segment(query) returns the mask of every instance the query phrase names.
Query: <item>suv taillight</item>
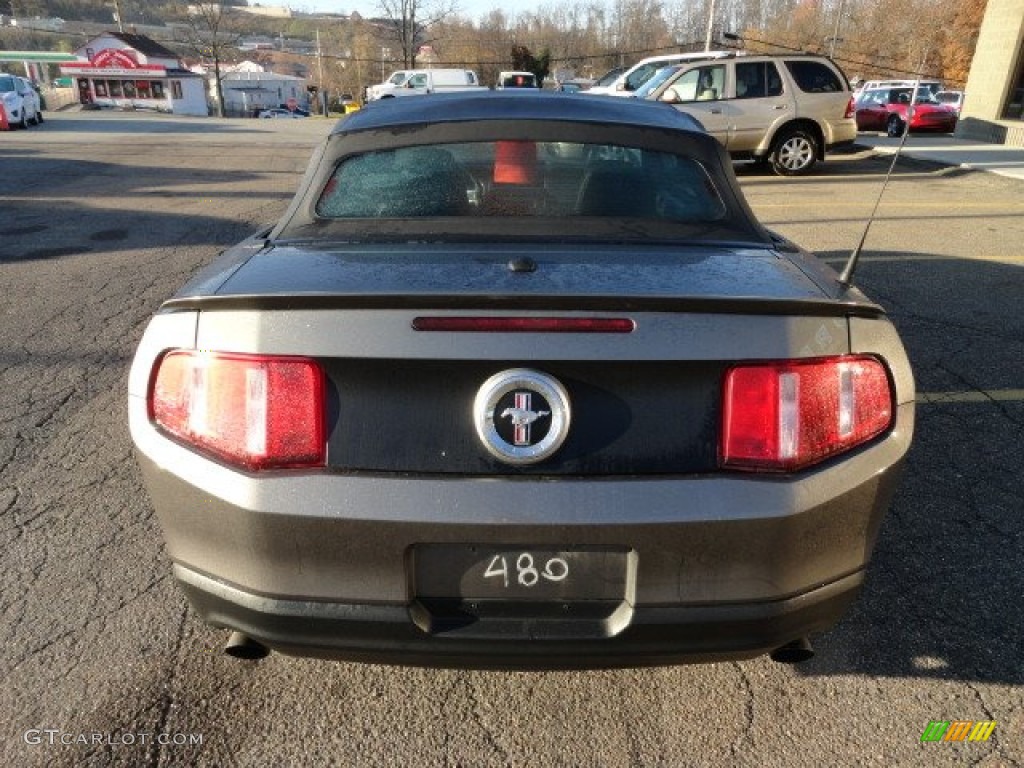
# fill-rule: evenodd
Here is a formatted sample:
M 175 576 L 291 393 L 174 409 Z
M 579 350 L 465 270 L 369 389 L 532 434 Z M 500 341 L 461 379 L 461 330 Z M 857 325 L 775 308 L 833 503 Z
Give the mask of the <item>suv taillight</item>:
M 726 373 L 723 390 L 723 418 L 720 439 L 720 462 L 723 467 L 749 470 L 796 471 L 861 444 L 889 429 L 893 421 L 893 395 L 886 369 L 878 359 L 864 356 L 846 356 L 832 358 L 747 364 L 731 368 Z
M 325 459 L 325 391 L 323 371 L 316 361 L 306 358 L 177 350 L 167 353 L 157 363 L 148 399 L 150 419 L 161 429 L 181 441 L 235 465 L 254 470 L 274 468 L 323 466 Z
M 855 102 L 855 98 L 851 96 L 848 102 L 844 116 L 844 119 L 854 118 L 856 113 Z

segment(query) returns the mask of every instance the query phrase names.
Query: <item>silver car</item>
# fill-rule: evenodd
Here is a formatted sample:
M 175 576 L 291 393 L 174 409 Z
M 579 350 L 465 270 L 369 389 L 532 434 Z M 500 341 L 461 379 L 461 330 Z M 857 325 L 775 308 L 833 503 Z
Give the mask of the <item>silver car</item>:
M 277 108 L 263 110 L 259 112 L 259 117 L 265 119 L 298 119 L 308 117 L 308 115 L 304 112 L 293 111 L 288 109 Z
M 15 75 L 0 73 L 0 97 L 9 125 L 27 129 L 31 125 L 39 125 L 44 121 L 40 97 L 29 80 Z
M 232 631 L 228 651 L 243 658 L 278 652 L 387 663 L 488 668 L 591 668 L 737 659 L 768 653 L 792 662 L 809 656 L 808 636 L 836 623 L 857 594 L 912 437 L 914 387 L 907 356 L 884 311 L 811 255 L 760 226 L 746 206 L 723 148 L 691 119 L 657 102 L 489 92 L 376 102 L 342 120 L 315 153 L 299 191 L 279 223 L 230 249 L 159 308 L 140 342 L 130 374 L 129 421 L 139 463 L 163 529 L 175 578 L 202 619 Z
M 807 173 L 832 150 L 853 144 L 857 134 L 853 95 L 846 77 L 837 65 L 825 56 L 806 54 L 734 54 L 701 61 L 686 61 L 672 73 L 665 73 L 656 87 L 645 90 L 644 97 L 672 104 L 677 109 L 697 118 L 709 133 L 716 137 L 734 159 L 751 159 L 768 164 L 779 175 L 798 175 Z

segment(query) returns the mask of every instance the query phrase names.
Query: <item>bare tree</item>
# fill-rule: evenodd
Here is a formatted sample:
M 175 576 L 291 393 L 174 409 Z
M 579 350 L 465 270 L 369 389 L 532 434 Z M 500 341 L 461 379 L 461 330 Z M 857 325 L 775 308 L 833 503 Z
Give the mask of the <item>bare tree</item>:
M 458 12 L 457 0 L 378 0 L 378 7 L 388 24 L 382 35 L 384 39 L 393 40 L 401 52 L 403 67 L 408 68 L 414 67 L 417 52 L 421 46 L 434 41 L 428 34 L 431 27 L 440 23 Z
M 944 76 L 962 87 L 966 83 L 986 5 L 986 0 L 961 0 L 963 1 L 946 8 L 947 22 L 935 25 L 943 33 L 939 44 Z
M 244 31 L 243 20 L 228 7 L 218 2 L 208 2 L 204 0 L 175 0 L 176 19 L 183 23 L 184 42 L 201 60 L 212 62 L 216 99 L 216 109 L 219 117 L 225 117 L 221 67 L 224 62 L 234 57 Z

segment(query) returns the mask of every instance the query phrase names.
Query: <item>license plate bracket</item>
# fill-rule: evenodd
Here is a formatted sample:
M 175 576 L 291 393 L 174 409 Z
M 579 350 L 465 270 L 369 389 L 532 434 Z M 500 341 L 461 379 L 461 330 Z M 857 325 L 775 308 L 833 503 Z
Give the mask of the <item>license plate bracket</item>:
M 421 599 L 495 600 L 515 602 L 558 602 L 628 600 L 632 578 L 631 551 L 623 547 L 557 547 L 528 545 L 422 544 L 414 547 L 412 553 L 413 595 Z

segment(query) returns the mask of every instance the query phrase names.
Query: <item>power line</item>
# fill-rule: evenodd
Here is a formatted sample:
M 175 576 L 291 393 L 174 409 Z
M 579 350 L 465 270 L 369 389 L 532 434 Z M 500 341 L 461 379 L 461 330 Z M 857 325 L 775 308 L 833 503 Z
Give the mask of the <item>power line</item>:
M 607 50 L 589 54 L 552 56 L 551 63 L 577 62 L 582 63 L 613 59 L 619 57 L 635 57 L 637 60 L 662 53 L 700 50 L 703 43 L 695 41 L 680 44 L 623 50 Z M 847 57 L 833 57 L 837 63 L 874 70 L 888 74 L 918 76 L 930 79 L 937 79 L 962 85 L 962 80 L 944 77 L 940 74 L 922 73 L 890 64 L 879 63 L 878 58 L 892 62 L 893 58 L 876 55 L 873 62 Z M 324 52 L 319 54 L 322 58 L 359 64 L 384 65 L 397 63 L 392 60 L 374 57 L 359 57 L 346 54 L 332 54 Z M 799 47 L 751 37 L 736 35 L 739 40 L 795 52 L 813 52 L 817 44 Z M 19 30 L 30 35 L 45 35 L 89 39 L 97 37 L 95 33 L 24 28 Z M 472 68 L 482 64 L 501 64 L 509 62 L 511 58 L 499 56 L 488 60 L 463 61 L 444 59 L 442 63 L 461 68 Z M 155 42 L 176 47 L 193 45 L 190 41 L 177 38 L 153 37 L 146 35 Z M 314 52 L 290 51 L 275 48 L 274 52 L 302 58 L 315 58 L 318 54 Z M 480 44 L 481 40 L 460 40 L 447 40 L 448 45 Z M 224 45 L 240 54 L 251 52 L 236 46 Z M 724 42 L 721 47 L 733 47 Z M 495 40 L 488 41 L 497 47 Z M 316 45 L 315 41 L 310 41 L 311 46 Z M 527 48 L 537 48 L 535 44 Z M 869 55 L 862 52 L 858 55 Z

